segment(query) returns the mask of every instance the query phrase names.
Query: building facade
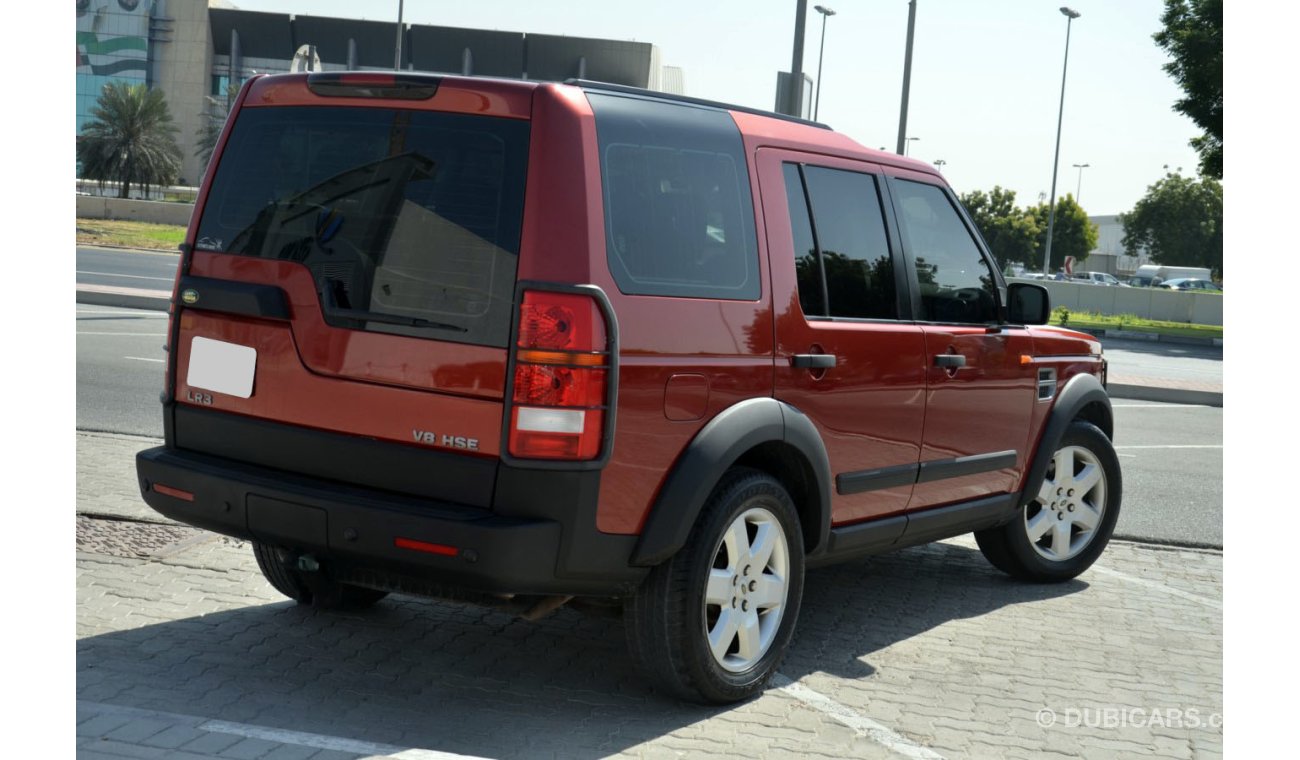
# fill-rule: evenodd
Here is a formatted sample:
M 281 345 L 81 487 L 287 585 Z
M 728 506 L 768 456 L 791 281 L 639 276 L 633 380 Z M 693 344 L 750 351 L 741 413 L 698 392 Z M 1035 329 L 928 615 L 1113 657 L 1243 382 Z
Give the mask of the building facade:
M 295 53 L 305 45 L 313 48 L 323 70 L 393 70 L 397 51 L 397 23 L 241 10 L 222 0 L 77 0 L 77 131 L 87 122 L 103 85 L 110 81 L 145 84 L 162 89 L 178 129 L 177 137 L 186 158 L 180 175 L 185 184 L 197 184 L 205 168 L 198 151 L 205 122 L 223 118 L 230 92 L 254 74 L 290 72 Z M 515 32 L 409 24 L 402 26 L 401 69 L 549 81 L 581 78 L 684 94 L 684 76 L 680 68 L 662 66 L 658 48 L 649 43 Z

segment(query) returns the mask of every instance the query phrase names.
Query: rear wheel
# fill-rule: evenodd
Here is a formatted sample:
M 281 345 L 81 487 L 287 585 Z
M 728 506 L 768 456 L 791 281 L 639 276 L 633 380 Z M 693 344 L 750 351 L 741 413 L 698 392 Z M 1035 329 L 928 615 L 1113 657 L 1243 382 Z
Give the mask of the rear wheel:
M 803 577 L 803 539 L 797 514 L 788 493 L 772 476 L 753 470 L 738 468 L 728 471 L 707 502 L 685 546 L 675 556 L 653 570 L 635 597 L 626 603 L 624 618 L 630 648 L 645 674 L 663 690 L 686 700 L 710 703 L 727 703 L 741 700 L 760 692 L 781 663 L 793 633 L 801 601 Z
M 1042 485 L 1036 495 L 1026 503 L 1016 519 L 1006 525 L 974 533 L 979 547 L 992 564 L 1012 576 L 1039 582 L 1056 582 L 1074 578 L 1094 563 L 1108 543 L 1119 515 L 1122 488 L 1119 464 L 1111 442 L 1099 428 L 1086 422 L 1076 421 L 1070 425 L 1054 452 Z
M 279 547 L 253 541 L 253 549 L 259 568 L 266 579 L 276 590 L 300 604 L 310 604 L 323 608 L 344 608 L 357 609 L 371 606 L 387 596 L 387 592 L 340 583 L 332 579 L 321 569 L 309 574 L 295 568 L 296 559 L 292 553 Z

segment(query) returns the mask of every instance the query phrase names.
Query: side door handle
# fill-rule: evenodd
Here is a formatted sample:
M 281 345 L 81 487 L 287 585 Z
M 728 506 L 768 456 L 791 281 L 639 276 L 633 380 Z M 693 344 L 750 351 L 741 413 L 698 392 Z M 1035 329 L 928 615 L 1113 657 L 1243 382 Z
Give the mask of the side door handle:
M 966 356 L 959 354 L 941 354 L 934 357 L 934 366 L 947 369 L 957 369 L 966 365 Z
M 837 357 L 833 354 L 797 354 L 790 357 L 791 365 L 796 368 L 819 369 L 826 369 L 835 367 L 837 362 Z

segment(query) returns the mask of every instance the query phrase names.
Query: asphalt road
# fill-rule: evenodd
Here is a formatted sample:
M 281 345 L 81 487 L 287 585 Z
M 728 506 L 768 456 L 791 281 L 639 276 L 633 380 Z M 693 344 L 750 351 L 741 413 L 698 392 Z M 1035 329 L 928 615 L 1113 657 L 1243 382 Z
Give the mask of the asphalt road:
M 173 253 L 151 253 L 89 247 L 76 247 L 76 271 L 78 283 L 163 290 L 171 290 L 180 256 Z
M 1120 375 L 1133 377 L 1168 378 L 1173 380 L 1216 383 L 1221 385 L 1223 380 L 1222 356 L 1224 351 L 1221 347 L 1160 342 L 1152 342 L 1105 338 L 1103 342 L 1103 349 L 1110 366 L 1111 376 Z
M 163 388 L 167 315 L 163 312 L 113 308 L 78 304 L 76 308 L 77 342 L 77 428 L 83 430 L 103 431 L 162 437 L 162 422 L 159 395 Z

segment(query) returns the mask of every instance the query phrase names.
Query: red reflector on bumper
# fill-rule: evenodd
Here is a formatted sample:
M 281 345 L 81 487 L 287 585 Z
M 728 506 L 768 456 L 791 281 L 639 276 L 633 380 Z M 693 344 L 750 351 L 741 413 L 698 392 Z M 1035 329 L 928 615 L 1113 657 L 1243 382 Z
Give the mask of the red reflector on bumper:
M 192 493 L 156 483 L 152 485 L 152 490 L 158 493 L 189 502 L 193 502 L 195 497 Z
M 394 539 L 395 547 L 434 554 L 444 556 L 457 556 L 460 550 L 455 547 L 419 541 L 405 538 L 398 537 Z

